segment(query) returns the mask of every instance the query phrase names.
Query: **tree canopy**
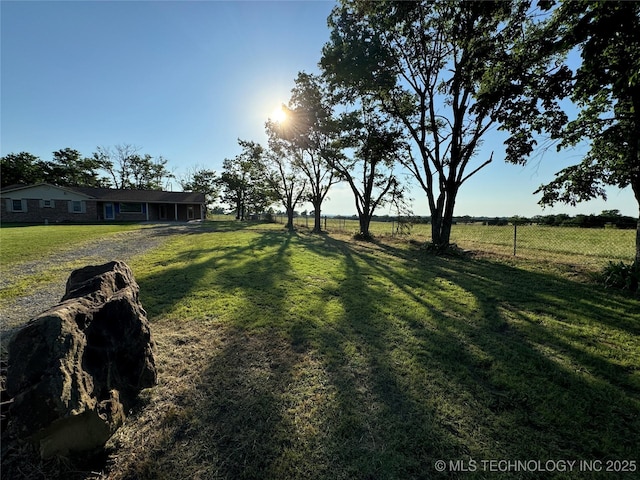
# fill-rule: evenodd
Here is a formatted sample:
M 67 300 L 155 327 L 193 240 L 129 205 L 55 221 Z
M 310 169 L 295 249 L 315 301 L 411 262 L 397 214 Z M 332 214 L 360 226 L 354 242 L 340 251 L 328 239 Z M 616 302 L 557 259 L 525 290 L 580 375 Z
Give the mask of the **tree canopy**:
M 296 165 L 306 178 L 308 187 L 308 195 L 306 199 L 313 205 L 314 213 L 314 232 L 321 232 L 321 211 L 322 205 L 331 187 L 337 180 L 335 169 L 331 167 L 330 162 L 331 157 L 337 155 L 336 144 L 338 134 L 332 115 L 332 105 L 329 101 L 321 78 L 316 75 L 300 72 L 296 78 L 289 105 L 287 114 L 289 118 L 281 130 L 280 137 L 289 143 L 289 147 L 297 152 Z
M 607 2 L 573 1 L 561 3 L 550 18 L 547 29 L 548 35 L 558 50 L 565 51 L 578 48 L 582 62 L 569 81 L 570 97 L 579 108 L 577 117 L 555 131 L 555 136 L 560 139 L 559 150 L 585 140 L 589 141 L 589 149 L 581 162 L 560 170 L 553 181 L 541 186 L 537 193 L 542 193 L 541 204 L 552 205 L 557 202 L 572 204 L 598 197 L 606 198 L 606 186 L 631 187 L 640 208 L 640 34 L 640 2 Z M 636 261 L 640 266 L 640 220 L 638 222 L 636 248 Z
M 84 157 L 77 149 L 65 148 L 53 152 L 51 160 L 43 160 L 27 152 L 9 154 L 1 158 L 1 182 L 3 187 L 14 184 L 24 184 L 47 183 L 59 186 L 103 187 L 108 188 L 161 190 L 173 176 L 166 168 L 168 161 L 162 157 L 154 158 L 148 154 L 138 154 L 139 149 L 130 145 L 117 145 L 113 148 L 107 147 L 98 147 L 91 157 Z
M 402 123 L 413 142 L 412 153 L 404 163 L 426 194 L 432 218 L 432 242 L 444 246 L 448 245 L 456 197 L 462 184 L 492 161 L 492 153 L 477 162 L 476 158 L 483 136 L 494 125 L 507 124 L 515 111 L 520 117 L 519 125 L 525 124 L 540 129 L 535 123 L 539 99 L 529 94 L 541 74 L 563 75 L 564 71 L 548 72 L 551 50 L 532 49 L 527 36 L 533 22 L 529 2 L 516 1 L 504 2 L 365 2 L 355 0 L 342 2 L 330 16 L 331 39 L 324 49 L 321 64 L 326 75 L 333 84 L 355 97 L 369 97 L 375 100 L 381 110 Z M 535 144 L 530 129 L 521 129 L 510 135 L 506 143 L 507 160 L 522 163 Z M 543 104 L 551 120 L 561 121 L 563 116 L 550 96 Z
M 232 159 L 225 159 L 223 163 L 223 169 L 219 180 L 222 191 L 221 200 L 234 208 L 236 219 L 241 220 L 247 219 L 249 215 L 263 213 L 274 201 L 274 194 L 267 180 L 267 173 L 263 159 L 265 153 L 264 148 L 259 143 L 239 139 L 238 142 L 243 151 Z
M 353 193 L 360 226 L 359 237 L 366 239 L 372 238 L 369 229 L 372 217 L 377 209 L 394 199 L 398 201 L 403 195 L 403 189 L 394 168 L 406 153 L 407 146 L 401 132 L 388 117 L 373 108 L 369 108 L 362 103 L 359 108 L 341 114 L 337 121 L 342 133 L 339 144 L 340 152 L 329 159 L 339 178 L 347 182 Z

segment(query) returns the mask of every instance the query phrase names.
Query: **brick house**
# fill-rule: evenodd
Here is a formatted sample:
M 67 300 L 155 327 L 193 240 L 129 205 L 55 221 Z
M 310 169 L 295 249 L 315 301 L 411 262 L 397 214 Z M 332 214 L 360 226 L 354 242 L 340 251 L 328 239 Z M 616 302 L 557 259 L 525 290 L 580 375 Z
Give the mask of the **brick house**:
M 125 190 L 85 187 L 60 187 L 43 183 L 35 185 L 16 185 L 3 188 L 0 193 L 0 221 L 6 222 L 43 223 L 76 222 L 117 221 L 185 221 L 204 219 L 206 213 L 205 194 L 190 192 L 170 192 L 151 190 Z

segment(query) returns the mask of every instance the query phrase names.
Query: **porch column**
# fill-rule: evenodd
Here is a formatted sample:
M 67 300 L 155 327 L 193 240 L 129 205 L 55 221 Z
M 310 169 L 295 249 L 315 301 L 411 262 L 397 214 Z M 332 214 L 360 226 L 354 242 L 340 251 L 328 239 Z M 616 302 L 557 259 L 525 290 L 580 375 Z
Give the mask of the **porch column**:
M 149 221 L 149 204 L 150 203 L 146 202 L 146 221 Z
M 175 213 L 174 218 L 176 222 L 178 219 L 178 204 L 176 204 L 178 203 L 174 204 L 175 209 Z

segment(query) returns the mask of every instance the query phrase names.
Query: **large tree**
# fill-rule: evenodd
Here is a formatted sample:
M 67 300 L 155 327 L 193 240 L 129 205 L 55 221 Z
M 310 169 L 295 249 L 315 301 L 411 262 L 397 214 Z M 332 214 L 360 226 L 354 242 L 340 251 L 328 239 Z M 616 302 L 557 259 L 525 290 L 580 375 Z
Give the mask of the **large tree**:
M 581 163 L 566 168 L 557 173 L 555 179 L 537 190 L 542 193 L 541 205 L 553 205 L 556 201 L 571 204 L 598 197 L 606 199 L 606 186 L 631 187 L 640 208 L 640 2 L 583 1 L 561 2 L 550 19 L 548 38 L 553 38 L 557 47 L 564 51 L 578 47 L 582 61 L 572 80 L 571 98 L 580 109 L 578 116 L 556 134 L 561 140 L 559 148 L 572 146 L 584 139 L 589 140 L 589 148 Z M 636 238 L 635 262 L 640 266 L 640 221 L 639 217 Z
M 139 148 L 129 144 L 120 144 L 113 147 L 98 147 L 92 158 L 100 164 L 101 168 L 109 174 L 112 186 L 118 189 L 162 190 L 166 181 L 174 177 L 172 173 L 166 168 L 168 161 L 161 156 L 154 159 L 150 154 L 139 154 Z
M 100 177 L 100 172 L 103 164 L 94 158 L 84 158 L 79 151 L 70 148 L 66 148 L 53 152 L 53 160 L 47 163 L 45 171 L 46 178 L 45 182 L 60 186 L 72 186 L 99 187 L 108 185 L 108 179 Z
M 294 228 L 294 214 L 296 206 L 308 195 L 307 180 L 300 168 L 299 150 L 290 142 L 283 138 L 283 130 L 288 119 L 284 118 L 280 121 L 270 120 L 266 123 L 265 127 L 269 140 L 269 151 L 264 158 L 267 171 L 267 181 L 273 190 L 275 195 L 283 205 L 287 215 L 287 221 L 286 228 L 291 232 Z
M 185 192 L 195 192 L 204 193 L 207 204 L 208 205 L 214 202 L 218 199 L 220 192 L 220 185 L 219 178 L 214 170 L 207 169 L 199 166 L 195 166 L 188 170 L 186 175 L 179 180 L 181 187 Z
M 484 2 L 428 1 L 415 2 L 343 0 L 334 10 L 329 20 L 332 30 L 330 41 L 324 48 L 321 66 L 332 84 L 358 95 L 374 98 L 381 109 L 404 125 L 414 147 L 405 164 L 426 194 L 432 221 L 432 243 L 441 246 L 448 246 L 457 194 L 464 183 L 493 160 L 493 151 L 477 160 L 482 138 L 490 128 L 508 122 L 512 112 L 520 112 L 521 121 L 538 108 L 537 101 L 526 103 L 524 95 L 540 76 L 563 74 L 562 70 L 548 71 L 549 60 L 526 37 L 532 19 L 529 2 L 519 1 Z M 519 131 L 507 140 L 507 161 L 523 163 L 534 146 L 530 133 Z M 562 114 L 551 100 L 541 106 L 550 113 L 550 121 L 563 121 Z
M 263 158 L 265 154 L 263 147 L 258 143 L 239 139 L 238 143 L 242 149 L 241 153 L 232 159 L 224 159 L 223 164 L 223 169 L 219 180 L 222 190 L 221 200 L 234 208 L 237 220 L 246 220 L 251 213 L 258 214 L 263 213 L 269 205 L 273 203 L 273 193 L 267 181 L 266 171 Z
M 347 182 L 353 192 L 359 220 L 359 236 L 365 239 L 371 239 L 370 224 L 375 211 L 393 198 L 398 199 L 402 194 L 402 188 L 394 171 L 395 164 L 405 153 L 407 148 L 401 133 L 385 116 L 371 108 L 361 105 L 358 109 L 341 115 L 338 122 L 343 133 L 340 143 L 341 150 L 339 154 L 332 157 L 331 164 L 341 179 Z
M 97 187 L 104 186 L 108 183 L 108 179 L 99 177 L 102 167 L 102 163 L 93 158 L 84 158 L 79 151 L 69 148 L 65 148 L 54 152 L 50 161 L 45 161 L 27 152 L 16 154 L 11 153 L 0 159 L 1 163 L 2 187 L 14 184 L 34 184 L 43 182 L 59 186 L 80 186 Z
M 308 181 L 308 192 L 307 200 L 312 204 L 314 211 L 314 232 L 321 232 L 321 208 L 330 188 L 338 180 L 330 163 L 331 158 L 336 154 L 338 132 L 335 127 L 332 116 L 332 105 L 325 91 L 323 81 L 317 76 L 300 71 L 296 79 L 289 104 L 286 109 L 287 115 L 287 123 L 281 131 L 281 138 L 290 143 L 291 149 L 297 150 L 297 166 L 303 173 Z
M 38 157 L 26 152 L 12 153 L 0 158 L 0 186 L 5 187 L 16 184 L 22 184 L 26 185 L 30 184 L 43 183 L 46 179 L 46 163 Z

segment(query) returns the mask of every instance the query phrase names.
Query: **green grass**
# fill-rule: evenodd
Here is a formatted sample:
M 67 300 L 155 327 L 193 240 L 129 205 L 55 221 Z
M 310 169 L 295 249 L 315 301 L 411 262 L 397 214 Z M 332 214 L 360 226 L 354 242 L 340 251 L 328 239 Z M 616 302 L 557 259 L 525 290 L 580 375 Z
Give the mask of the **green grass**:
M 142 393 L 143 402 L 111 440 L 110 478 L 164 479 L 183 478 L 232 479 L 371 479 L 494 478 L 490 472 L 440 473 L 434 468 L 435 460 L 640 460 L 640 304 L 637 299 L 560 276 L 540 263 L 431 256 L 405 242 L 385 238 L 376 244 L 355 242 L 346 235 L 285 232 L 280 226 L 227 222 L 208 222 L 200 229 L 175 238 L 132 264 L 158 347 L 159 385 Z M 546 473 L 544 478 L 610 478 L 611 473 Z M 510 472 L 499 478 L 541 478 L 540 472 Z
M 595 229 L 527 225 L 517 227 L 516 236 L 516 255 L 521 257 L 540 260 L 544 259 L 600 267 L 610 260 L 632 261 L 635 254 L 635 230 Z M 456 225 L 452 232 L 452 240 L 465 248 L 496 252 L 513 255 L 514 237 L 514 226 Z
M 583 266 L 593 269 L 601 268 L 609 261 L 632 261 L 635 254 L 635 230 L 595 229 L 527 225 L 518 227 L 516 239 L 516 256 L 527 259 L 553 261 Z M 479 224 L 457 224 L 452 227 L 451 240 L 462 248 L 503 255 L 514 255 L 514 226 L 486 226 Z M 326 229 L 331 232 L 357 233 L 359 227 L 357 220 L 349 219 L 327 218 Z M 371 232 L 378 237 L 394 235 L 396 224 L 391 222 L 371 222 Z M 410 238 L 426 241 L 431 239 L 430 224 L 415 224 L 411 229 Z M 305 226 L 305 218 L 296 218 L 296 224 Z
M 207 478 L 247 478 L 392 479 L 450 477 L 435 471 L 434 460 L 551 459 L 637 459 L 640 420 L 640 307 L 637 300 L 559 277 L 539 267 L 516 266 L 493 261 L 426 256 L 402 243 L 357 244 L 346 237 L 286 232 L 257 225 L 240 231 L 206 231 L 182 238 L 135 266 L 145 305 L 160 337 L 161 383 L 148 399 L 171 407 L 153 422 L 162 435 L 151 435 L 148 447 L 131 457 L 119 452 L 117 470 L 141 478 L 172 478 L 177 474 Z M 121 432 L 121 445 L 136 446 L 142 415 Z M 520 473 L 509 478 L 539 478 L 539 474 Z M 486 471 L 464 476 L 485 479 Z
M 37 226 L 1 226 L 0 231 L 0 260 L 4 268 L 17 263 L 35 260 L 51 254 L 57 251 L 74 248 L 79 245 L 104 236 L 110 234 L 141 228 L 138 224 L 109 224 L 107 225 L 59 225 Z

